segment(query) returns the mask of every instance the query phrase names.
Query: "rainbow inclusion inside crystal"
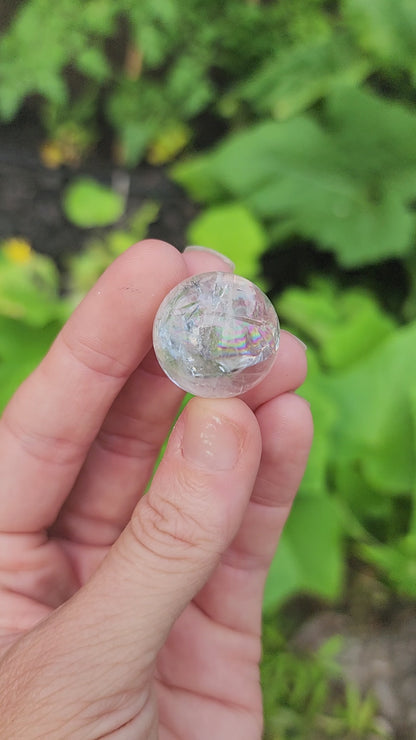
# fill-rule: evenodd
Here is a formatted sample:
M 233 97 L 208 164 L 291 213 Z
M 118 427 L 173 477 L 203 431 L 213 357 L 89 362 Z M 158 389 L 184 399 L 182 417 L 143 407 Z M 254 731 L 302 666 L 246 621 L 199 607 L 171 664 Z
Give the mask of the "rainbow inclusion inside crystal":
M 256 285 L 242 277 L 222 272 L 209 272 L 188 278 L 173 289 L 164 299 L 156 315 L 153 331 L 153 342 L 157 358 L 163 370 L 173 382 L 186 391 L 202 397 L 229 397 L 242 394 L 261 381 L 270 370 L 274 362 L 279 342 L 279 322 L 273 305 Z

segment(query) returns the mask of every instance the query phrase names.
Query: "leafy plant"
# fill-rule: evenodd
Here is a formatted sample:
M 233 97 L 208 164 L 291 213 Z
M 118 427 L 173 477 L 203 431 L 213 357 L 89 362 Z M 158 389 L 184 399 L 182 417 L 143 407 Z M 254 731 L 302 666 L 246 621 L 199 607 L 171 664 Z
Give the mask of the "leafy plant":
M 273 56 L 269 59 L 247 80 L 240 84 L 232 94 L 236 100 L 241 99 L 247 102 L 261 116 L 266 117 L 270 115 L 274 118 L 282 121 L 302 112 L 333 92 L 346 86 L 356 87 L 367 77 L 371 67 L 369 60 L 364 57 L 346 32 L 332 32 L 328 21 L 321 32 L 286 48 L 277 48 Z
M 267 235 L 262 225 L 245 206 L 237 202 L 233 203 L 215 206 L 207 209 L 192 222 L 188 230 L 188 237 L 189 243 L 202 245 L 213 248 L 227 255 L 235 264 L 237 273 L 242 274 L 249 279 L 259 279 L 259 258 L 265 250 L 267 243 Z
M 70 63 L 89 78 L 99 82 L 108 77 L 109 67 L 103 50 L 103 38 L 114 32 L 116 11 L 114 5 L 104 0 L 90 0 L 84 3 L 80 0 L 62 0 L 58 12 L 51 13 L 50 5 L 44 0 L 30 0 L 19 8 L 9 31 L 3 36 L 0 46 L 0 114 L 3 119 L 12 120 L 25 97 L 34 93 L 41 94 L 52 106 L 58 106 L 63 110 L 69 103 L 69 88 L 62 74 Z
M 304 737 L 306 727 L 313 728 L 318 714 L 324 711 L 330 692 L 330 681 L 340 675 L 335 658 L 340 649 L 340 640 L 337 639 L 328 644 L 314 656 L 298 655 L 290 649 L 275 623 L 271 619 L 264 622 L 263 639 L 265 653 L 262 663 L 262 680 L 265 714 L 268 719 L 265 735 L 269 739 L 281 736 L 283 732 L 297 738 Z
M 36 254 L 24 240 L 15 238 L 6 241 L 0 248 L 0 410 L 5 405 L 16 388 L 36 366 L 42 358 L 67 315 L 64 303 L 59 299 L 59 282 L 57 270 L 49 258 Z
M 124 198 L 112 189 L 104 186 L 92 178 L 80 177 L 72 182 L 67 188 L 63 197 L 63 209 L 68 219 L 81 228 L 90 228 L 109 225 L 117 222 L 123 213 L 125 206 Z
M 134 3 L 130 0 L 61 0 L 58 12 L 51 13 L 46 0 L 25 0 L 18 8 L 9 28 L 0 42 L 0 118 L 11 121 L 27 98 L 39 101 L 41 117 L 48 134 L 45 161 L 75 163 L 99 133 L 98 126 L 103 114 L 114 129 L 116 157 L 132 166 L 149 150 L 151 159 L 158 153 L 157 161 L 167 161 L 189 144 L 200 114 L 206 111 L 232 125 L 254 120 L 266 110 L 276 110 L 286 117 L 310 104 L 340 82 L 356 83 L 364 77 L 369 66 L 348 31 L 338 32 L 331 13 L 327 12 L 327 0 L 293 0 L 281 3 L 261 3 L 215 0 L 208 4 L 198 0 L 157 0 Z M 77 132 L 78 147 L 68 146 L 68 128 Z M 159 145 L 171 136 L 175 132 L 175 146 Z
M 266 122 L 230 137 L 212 152 L 179 164 L 172 169 L 173 177 L 199 201 L 238 200 L 265 222 L 273 242 L 293 234 L 313 240 L 317 248 L 334 251 L 341 266 L 351 267 L 409 253 L 413 245 L 416 224 L 411 202 L 416 196 L 416 114 L 397 104 L 385 101 L 369 92 L 349 89 L 332 95 L 327 100 L 322 125 L 312 116 L 302 116 L 283 123 Z
M 141 208 L 128 219 L 123 228 L 111 230 L 101 236 L 97 235 L 87 241 L 83 250 L 67 259 L 66 287 L 70 302 L 75 306 L 81 298 L 92 286 L 112 261 L 126 250 L 133 244 L 146 236 L 149 225 L 156 219 L 159 209 L 158 204 L 149 200 L 143 204 Z
M 39 254 L 35 254 L 30 248 L 25 249 L 20 241 L 20 253 L 17 248 L 19 243 L 16 239 L 5 243 L 0 251 L 0 314 L 18 320 L 22 320 L 26 323 L 33 326 L 42 326 L 51 318 L 59 318 L 61 309 L 59 299 L 58 288 L 59 282 L 57 270 L 51 260 Z
M 127 0 L 61 0 L 58 12 L 51 13 L 47 0 L 23 0 L 0 43 L 0 118 L 11 121 L 28 97 L 41 102 L 41 116 L 48 135 L 44 161 L 76 163 L 98 134 L 99 123 L 103 113 L 115 131 L 117 157 L 124 163 L 135 164 L 148 150 L 153 161 L 168 161 L 191 142 L 195 128 L 199 131 L 198 115 L 207 111 L 233 128 L 265 118 L 289 119 L 346 87 L 355 88 L 377 73 L 383 87 L 396 84 L 398 97 L 405 99 L 415 80 L 414 41 L 415 12 L 409 0 L 384 0 L 368 3 L 363 0 L 295 0 L 266 3 L 215 0 L 208 4 L 198 0 L 144 0 L 140 4 Z M 76 147 L 69 132 L 76 131 Z M 175 144 L 165 145 L 170 137 Z
M 373 737 L 388 737 L 377 727 L 377 704 L 371 693 L 363 697 L 353 684 L 344 680 L 336 657 L 342 649 L 342 638 L 332 637 L 314 653 L 308 654 L 297 652 L 280 633 L 276 616 L 265 619 L 263 638 L 265 652 L 262 664 L 262 683 L 266 721 L 264 740 L 278 740 L 291 737 L 295 740 L 322 740 L 337 737 L 346 740 L 366 740 L 371 732 Z
M 416 8 L 411 0 L 381 0 L 370 2 L 363 0 L 345 0 L 342 4 L 347 22 L 355 34 L 359 44 L 374 60 L 374 64 L 392 76 L 400 70 L 409 71 L 414 85 L 416 81 L 416 66 L 415 62 L 416 42 Z
M 309 288 L 292 288 L 284 292 L 276 305 L 284 322 L 305 338 L 309 345 L 309 375 L 301 393 L 310 400 L 315 421 L 315 437 L 306 474 L 273 563 L 266 588 L 265 609 L 271 609 L 298 590 L 321 595 L 326 599 L 336 599 L 342 591 L 345 547 L 352 538 L 355 542 L 354 549 L 360 557 L 379 568 L 392 587 L 404 595 L 414 597 L 415 550 L 414 546 L 416 474 L 414 352 L 416 345 L 416 323 L 400 327 L 378 307 L 374 300 L 360 290 L 337 291 L 321 278 Z
M 414 366 L 416 272 L 414 267 L 416 172 L 416 117 L 413 106 L 414 66 L 411 33 L 416 15 L 408 1 L 365 3 L 360 0 L 342 0 L 332 15 L 320 4 L 314 34 L 296 33 L 228 93 L 227 103 L 234 112 L 245 102 L 263 121 L 228 135 L 214 150 L 184 159 L 172 169 L 172 177 L 205 207 L 189 229 L 189 235 L 224 250 L 248 277 L 260 272 L 260 250 L 231 241 L 239 231 L 235 214 L 243 213 L 262 228 L 265 246 L 272 247 L 276 265 L 281 247 L 304 239 L 315 250 L 335 256 L 338 280 L 315 275 L 311 266 L 305 285 L 289 287 L 274 299 L 283 323 L 305 338 L 309 346 L 309 375 L 302 392 L 310 400 L 315 421 L 315 439 L 306 474 L 269 575 L 265 598 L 266 612 L 300 590 L 321 595 L 325 599 L 337 599 L 342 592 L 345 555 L 352 543 L 353 551 L 377 569 L 396 591 L 413 597 L 415 460 L 414 385 L 412 370 Z M 397 315 L 387 314 L 366 285 L 364 268 L 389 259 L 399 259 L 407 272 L 408 292 Z M 346 271 L 355 276 L 362 287 L 341 289 Z M 386 87 L 394 100 L 379 95 Z M 400 327 L 404 317 L 411 323 Z
M 0 247 L 0 412 L 18 386 L 40 362 L 65 321 L 71 312 L 109 264 L 132 244 L 145 236 L 149 225 L 157 215 L 158 205 L 149 201 L 131 217 L 124 229 L 114 230 L 100 238 L 96 237 L 87 243 L 83 251 L 68 260 L 65 283 L 65 294 L 61 290 L 61 278 L 52 259 L 35 252 L 25 240 L 18 238 L 6 240 Z

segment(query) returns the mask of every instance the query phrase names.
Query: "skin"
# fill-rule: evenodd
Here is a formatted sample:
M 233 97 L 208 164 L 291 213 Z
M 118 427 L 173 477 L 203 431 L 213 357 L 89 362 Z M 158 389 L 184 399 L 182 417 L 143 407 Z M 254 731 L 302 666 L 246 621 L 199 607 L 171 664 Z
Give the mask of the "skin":
M 133 246 L 111 265 L 70 318 L 39 367 L 15 393 L 0 421 L 0 736 L 12 740 L 79 738 L 190 740 L 259 740 L 262 732 L 262 705 L 258 674 L 261 651 L 261 602 L 266 575 L 305 467 L 313 433 L 309 404 L 292 392 L 302 384 L 306 373 L 305 349 L 295 337 L 283 331 L 276 363 L 265 380 L 242 397 L 222 400 L 192 399 L 176 424 L 164 456 L 147 494 L 143 496 L 160 448 L 178 412 L 184 394 L 163 375 L 151 350 L 151 328 L 155 313 L 166 292 L 191 273 L 233 269 L 216 254 L 197 250 L 182 254 L 164 242 L 147 240 Z

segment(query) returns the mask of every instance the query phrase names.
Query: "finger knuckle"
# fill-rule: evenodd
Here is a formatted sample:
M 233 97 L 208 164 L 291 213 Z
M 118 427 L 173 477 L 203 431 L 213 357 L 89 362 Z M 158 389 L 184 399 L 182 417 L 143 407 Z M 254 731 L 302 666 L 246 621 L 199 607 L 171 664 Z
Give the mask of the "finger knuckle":
M 140 545 L 164 561 L 179 563 L 193 559 L 196 551 L 203 557 L 208 557 L 212 556 L 214 536 L 212 530 L 198 513 L 186 510 L 174 496 L 168 497 L 153 496 L 149 492 L 134 513 L 131 522 L 133 534 Z
M 102 342 L 96 337 L 83 336 L 80 332 L 75 337 L 64 327 L 60 336 L 62 343 L 75 361 L 86 369 L 96 374 L 111 378 L 124 379 L 128 377 L 130 370 L 119 358 L 110 352 L 104 347 Z

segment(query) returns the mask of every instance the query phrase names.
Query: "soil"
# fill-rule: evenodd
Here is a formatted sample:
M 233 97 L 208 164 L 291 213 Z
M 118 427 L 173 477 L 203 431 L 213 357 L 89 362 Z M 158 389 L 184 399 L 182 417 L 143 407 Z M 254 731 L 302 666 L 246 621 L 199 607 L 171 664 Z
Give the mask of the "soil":
M 342 635 L 342 649 L 338 659 L 344 677 L 359 688 L 363 696 L 373 695 L 377 702 L 377 718 L 379 727 L 384 730 L 386 736 L 395 740 L 415 740 L 416 733 L 416 608 L 399 608 L 386 625 L 369 622 L 359 626 L 348 615 L 331 611 L 323 612 L 305 620 L 294 640 L 295 647 L 303 651 L 315 651 L 334 635 Z
M 149 236 L 168 241 L 180 249 L 186 247 L 186 227 L 197 212 L 196 206 L 190 202 L 183 191 L 168 179 L 163 167 L 154 167 L 143 165 L 133 171 L 122 172 L 107 158 L 93 156 L 75 170 L 65 165 L 56 169 L 49 169 L 43 165 L 39 156 L 39 146 L 42 140 L 41 131 L 32 123 L 21 122 L 16 126 L 0 126 L 0 240 L 17 235 L 26 238 L 35 250 L 52 256 L 60 266 L 65 255 L 81 249 L 86 238 L 95 232 L 78 228 L 67 220 L 61 206 L 63 192 L 70 181 L 79 176 L 91 176 L 103 184 L 128 187 L 126 216 L 136 211 L 145 201 L 152 200 L 161 204 L 157 221 L 150 226 Z

